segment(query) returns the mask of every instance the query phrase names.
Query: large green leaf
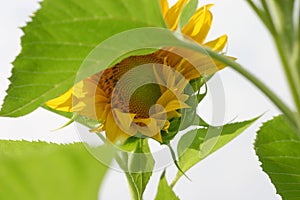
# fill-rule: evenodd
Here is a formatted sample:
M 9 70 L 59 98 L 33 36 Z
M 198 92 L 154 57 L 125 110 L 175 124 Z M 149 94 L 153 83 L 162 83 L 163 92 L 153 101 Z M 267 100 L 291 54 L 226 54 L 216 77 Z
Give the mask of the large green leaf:
M 39 106 L 43 105 L 46 101 L 63 93 L 77 81 L 81 80 L 106 68 L 131 55 L 143 54 L 151 52 L 156 49 L 164 47 L 173 46 L 187 48 L 219 59 L 220 55 L 216 56 L 216 53 L 195 43 L 188 40 L 177 32 L 173 33 L 169 30 L 165 28 L 156 28 L 165 26 L 160 10 L 158 1 L 154 0 L 145 0 L 141 1 L 131 0 L 118 0 L 114 1 L 106 0 L 96 3 L 95 1 L 71 0 L 62 1 L 56 0 L 45 0 L 40 11 L 37 12 L 36 16 L 33 20 L 24 30 L 25 36 L 22 40 L 22 44 L 23 50 L 14 63 L 13 75 L 10 79 L 12 83 L 9 88 L 0 115 L 5 116 L 15 117 L 24 115 L 32 111 Z M 124 8 L 125 5 L 127 7 L 121 13 L 119 8 Z M 138 27 L 145 27 L 138 29 L 132 29 Z M 94 12 L 101 13 L 96 15 Z
M 228 124 L 222 127 L 214 127 L 197 129 L 190 131 L 184 135 L 182 137 L 179 142 L 177 150 L 179 157 L 178 163 L 182 171 L 185 172 L 209 155 L 216 151 L 228 143 L 236 137 L 251 125 L 257 118 L 250 120 L 236 123 Z M 176 176 L 172 184 L 172 187 L 176 183 L 183 174 L 179 171 Z
M 160 179 L 160 180 L 156 197 L 155 196 L 155 200 L 179 200 L 179 199 L 176 195 L 172 189 L 169 185 L 166 179 L 165 175 L 165 171 L 164 171 Z
M 0 199 L 27 200 L 54 200 L 63 200 L 70 199 L 75 200 L 92 199 L 96 200 L 98 195 L 99 188 L 103 178 L 108 168 L 103 165 L 88 153 L 84 146 L 80 143 L 65 145 L 51 144 L 43 142 L 11 141 L 5 141 L 1 140 L 0 145 Z
M 300 195 L 300 140 L 296 131 L 288 125 L 283 116 L 279 116 L 269 121 L 263 125 L 260 129 L 257 134 L 257 138 L 255 144 L 255 149 L 260 161 L 262 165 L 263 170 L 268 174 L 276 188 L 278 193 L 281 195 L 284 200 L 294 200 L 299 199 Z
M 131 29 L 141 27 L 166 27 L 161 14 L 158 0 L 82 0 L 44 0 L 41 4 L 41 9 L 36 13 L 32 21 L 23 30 L 25 35 L 22 39 L 22 52 L 14 62 L 14 66 L 11 79 L 10 77 L 11 84 L 8 90 L 0 115 L 3 116 L 15 117 L 24 115 L 32 111 L 43 104 L 48 100 L 61 94 L 73 85 L 78 71 L 82 63 L 89 53 L 101 42 L 113 35 Z M 108 66 L 97 65 L 98 71 L 102 70 Z M 115 43 L 113 47 L 118 48 L 118 43 Z

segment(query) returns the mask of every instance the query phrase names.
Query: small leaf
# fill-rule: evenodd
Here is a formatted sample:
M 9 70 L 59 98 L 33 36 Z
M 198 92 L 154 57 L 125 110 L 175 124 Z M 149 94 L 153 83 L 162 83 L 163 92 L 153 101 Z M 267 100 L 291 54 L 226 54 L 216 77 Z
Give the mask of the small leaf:
M 60 130 L 68 126 L 73 123 L 76 119 L 77 118 L 77 114 L 75 112 L 72 117 L 71 117 L 69 121 L 60 127 L 51 131 L 54 131 L 52 132 Z
M 107 167 L 103 165 L 92 156 L 88 152 L 81 143 L 63 145 L 41 142 L 13 141 L 2 141 L 0 143 L 0 199 L 8 199 L 37 200 L 41 199 L 46 200 L 62 200 L 71 199 L 73 200 L 92 199 L 96 200 L 97 198 L 100 185 L 107 171 Z M 111 162 L 112 157 L 109 158 Z
M 167 182 L 165 175 L 165 170 L 161 176 L 158 188 L 157 196 L 156 194 L 155 200 L 179 200 L 179 199 L 174 192 Z
M 284 116 L 279 116 L 265 123 L 260 129 L 257 134 L 255 145 L 256 154 L 257 154 L 262 165 L 263 170 L 268 174 L 272 182 L 275 186 L 277 191 L 282 197 L 283 200 L 292 200 L 300 198 L 300 167 L 300 140 L 296 131 L 292 128 L 289 125 L 284 118 Z
M 228 124 L 222 127 L 213 127 L 197 129 L 190 131 L 182 136 L 180 140 L 177 148 L 177 152 L 179 157 L 179 163 L 181 170 L 185 172 L 209 155 L 216 151 L 228 143 L 236 137 L 251 125 L 257 118 L 250 120 L 236 123 Z M 183 174 L 180 172 L 178 172 L 172 184 L 172 187 L 176 183 Z
M 124 169 L 131 191 L 133 199 L 138 200 L 142 200 L 143 198 L 143 194 L 152 174 L 152 171 L 154 167 L 154 160 L 150 152 L 147 139 L 139 139 L 135 141 L 137 142 L 137 144 L 134 153 L 130 154 L 125 154 L 125 158 L 126 166 L 122 166 L 125 167 L 129 167 L 126 169 Z M 131 146 L 135 146 L 132 143 Z

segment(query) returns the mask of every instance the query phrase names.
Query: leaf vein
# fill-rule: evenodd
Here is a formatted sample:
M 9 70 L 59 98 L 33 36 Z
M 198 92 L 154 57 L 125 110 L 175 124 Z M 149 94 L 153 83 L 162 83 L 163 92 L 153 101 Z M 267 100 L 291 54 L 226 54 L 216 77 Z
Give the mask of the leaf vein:
M 51 25 L 67 24 L 79 22 L 93 21 L 97 20 L 102 21 L 111 21 L 109 20 L 116 22 L 116 21 L 123 22 L 128 22 L 129 24 L 133 22 L 139 24 L 143 25 L 147 27 L 153 27 L 153 24 L 151 24 L 148 22 L 142 21 L 138 19 L 129 19 L 118 17 L 119 18 L 106 16 L 105 17 L 101 16 L 95 16 L 93 17 L 88 17 L 82 18 L 78 17 L 66 20 L 54 21 L 32 24 L 32 25 L 36 26 Z
M 75 77 L 73 76 L 71 76 L 71 77 L 63 81 L 56 85 L 51 89 L 44 93 L 40 96 L 37 98 L 33 99 L 22 106 L 18 107 L 18 108 L 11 111 L 5 114 L 2 115 L 5 116 L 11 115 L 17 112 L 34 103 L 43 98 L 50 93 L 55 90 L 62 85 L 64 85 L 64 84 L 69 82 L 73 79 L 74 81 Z M 11 98 L 12 98 L 12 96 L 8 96 Z

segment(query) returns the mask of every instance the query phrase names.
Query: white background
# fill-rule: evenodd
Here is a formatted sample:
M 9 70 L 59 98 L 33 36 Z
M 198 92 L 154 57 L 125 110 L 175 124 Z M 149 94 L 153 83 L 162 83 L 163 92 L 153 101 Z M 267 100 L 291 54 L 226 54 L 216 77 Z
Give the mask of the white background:
M 221 150 L 212 155 L 190 170 L 187 174 L 192 178 L 192 183 L 183 177 L 175 187 L 175 191 L 181 199 L 224 200 L 275 200 L 280 199 L 266 174 L 261 170 L 259 162 L 253 148 L 253 144 L 255 137 L 255 132 L 262 123 L 278 113 L 277 109 L 254 87 L 246 80 L 230 69 L 226 69 L 219 73 L 223 82 L 226 96 L 226 121 L 248 119 L 267 112 L 258 122 Z M 228 54 L 237 57 L 239 62 L 268 85 L 283 99 L 291 106 L 291 100 L 275 49 L 270 36 L 251 10 L 244 0 L 228 0 L 224 1 L 210 0 L 200 2 L 200 4 L 215 3 L 212 11 L 214 15 L 214 22 L 209 36 L 209 40 L 225 33 L 229 36 Z M 8 79 L 12 67 L 11 63 L 20 51 L 20 38 L 23 32 L 18 28 L 25 25 L 31 15 L 39 6 L 36 0 L 0 0 L 0 91 L 0 100 L 4 95 L 9 83 Z M 39 140 L 64 143 L 80 140 L 73 125 L 55 132 L 50 131 L 63 125 L 67 120 L 43 109 L 39 109 L 28 115 L 16 119 L 0 118 L 0 124 L 1 128 L 0 139 L 25 140 Z M 99 195 L 99 199 L 130 199 L 129 192 L 124 174 L 111 170 L 105 180 Z M 145 199 L 153 199 L 156 192 L 156 187 L 161 172 L 155 172 L 145 193 Z M 199 112 L 209 121 L 211 114 L 210 94 L 199 107 Z M 175 168 L 170 167 L 167 175 L 169 182 L 175 173 Z

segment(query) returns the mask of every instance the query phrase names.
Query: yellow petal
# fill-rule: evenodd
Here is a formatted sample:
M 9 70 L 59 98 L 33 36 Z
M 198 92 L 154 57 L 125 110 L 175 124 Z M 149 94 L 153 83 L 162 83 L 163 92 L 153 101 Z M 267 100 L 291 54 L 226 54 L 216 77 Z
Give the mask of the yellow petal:
M 173 100 L 171 101 L 166 105 L 165 110 L 167 112 L 175 111 L 179 109 L 185 108 L 189 108 L 191 107 L 186 104 L 187 103 L 180 102 L 177 100 Z
M 96 113 L 98 120 L 102 121 L 106 121 L 104 120 L 106 119 L 108 114 L 111 110 L 111 104 L 107 103 L 103 104 L 96 104 Z
M 72 112 L 72 102 L 73 94 L 72 96 L 73 90 L 73 88 L 72 88 L 67 91 L 67 92 L 60 96 L 47 102 L 46 103 L 47 106 L 53 109 L 66 112 Z
M 226 67 L 227 65 L 217 60 L 214 60 L 215 63 L 218 69 L 220 70 Z M 229 58 L 233 60 L 237 60 L 237 58 L 229 56 L 226 57 Z
M 198 54 L 198 56 L 197 60 L 194 60 L 195 64 L 196 62 L 197 64 L 196 70 L 201 73 L 202 76 L 205 76 L 210 75 L 218 71 L 219 69 L 216 65 L 216 64 L 212 58 L 207 55 L 202 54 Z M 191 73 L 190 75 L 192 75 Z
M 181 94 L 184 93 L 184 90 L 189 82 L 187 81 L 192 79 L 187 79 L 185 78 L 187 77 L 183 78 L 176 84 L 177 92 L 176 90 L 177 94 Z
M 163 128 L 161 129 L 167 132 L 168 134 L 169 131 L 168 130 L 170 126 L 170 122 L 167 120 Z
M 157 101 L 157 104 L 159 104 L 163 106 L 164 108 L 168 103 L 170 101 L 176 99 L 176 97 L 173 93 L 173 92 L 168 89 L 168 90 L 165 91 L 160 97 Z
M 157 134 L 152 137 L 154 139 L 161 143 L 164 141 L 162 141 L 161 132 L 158 132 Z
M 194 40 L 198 42 L 200 44 L 202 44 L 207 36 L 211 26 L 213 17 L 210 11 L 208 10 L 214 5 L 210 4 L 208 5 L 206 5 L 197 10 L 195 14 L 192 16 L 187 25 L 183 27 L 182 32 L 184 34 L 190 37 Z
M 88 117 L 92 119 L 97 120 L 101 119 L 102 120 L 106 118 L 101 117 L 102 115 L 103 112 L 104 114 L 107 105 L 109 104 L 105 103 L 96 103 L 94 98 L 87 98 L 83 100 L 78 102 L 77 104 L 73 105 L 72 111 L 84 116 Z
M 131 127 L 131 125 L 136 114 L 125 113 L 118 109 L 114 109 L 113 111 L 117 120 L 119 123 L 120 128 L 127 133 L 133 136 L 134 134 L 135 136 L 136 131 L 134 131 Z
M 197 69 L 193 68 L 190 70 L 185 70 L 185 72 L 183 73 L 186 79 L 191 80 L 195 79 L 200 77 L 200 73 Z
M 138 132 L 139 132 L 146 136 L 151 137 L 155 139 L 158 139 L 157 136 L 160 137 L 160 132 L 165 122 L 165 120 L 157 120 L 153 118 L 148 118 L 150 119 L 150 123 L 147 124 L 147 126 L 137 126 Z
M 224 35 L 212 41 L 205 43 L 204 46 L 206 46 L 210 48 L 215 51 L 219 51 L 218 52 L 222 51 L 227 43 L 228 38 L 227 35 Z
M 174 70 L 167 66 L 164 66 L 163 69 L 163 74 L 166 81 L 166 85 L 168 88 L 173 86 L 175 85 L 176 77 L 177 79 L 179 75 L 177 74 L 176 73 Z
M 159 125 L 163 123 L 165 123 L 165 121 L 161 122 L 158 120 L 153 119 L 155 118 L 145 118 L 143 119 L 134 119 L 135 122 L 141 122 L 147 125 L 148 126 L 139 126 L 137 125 L 138 132 L 139 132 L 144 135 L 152 138 L 160 142 L 162 142 L 162 139 L 160 131 L 161 127 Z
M 78 83 L 74 85 L 73 95 L 79 98 L 82 98 L 86 95 L 87 91 L 85 91 L 84 86 L 84 81 L 82 81 L 78 82 Z
M 122 143 L 131 136 L 127 134 L 121 130 L 115 122 L 112 112 L 109 112 L 107 119 L 105 123 L 106 136 L 109 141 L 113 143 L 121 142 Z
M 169 29 L 174 30 L 177 28 L 180 14 L 181 12 L 181 10 L 188 0 L 178 0 L 178 2 L 170 8 L 167 12 L 165 16 L 166 23 L 168 24 L 169 28 Z
M 172 111 L 167 113 L 168 119 L 177 118 L 181 117 L 181 114 L 176 111 Z
M 100 95 L 105 96 L 104 92 L 101 92 L 101 90 L 96 83 L 89 78 L 88 78 L 84 80 L 79 82 L 74 86 L 74 90 L 73 95 L 80 99 L 83 98 L 90 97 L 94 97 L 96 95 Z
M 169 0 L 160 0 L 160 4 L 163 16 L 165 16 L 169 8 L 168 1 Z
M 148 118 L 146 119 L 135 119 L 135 120 L 143 123 L 147 125 L 148 126 L 137 126 L 138 131 L 144 135 L 152 138 L 160 142 L 162 142 L 161 132 L 160 132 L 162 128 L 167 126 L 164 124 L 168 122 L 167 120 L 157 120 L 153 118 Z

